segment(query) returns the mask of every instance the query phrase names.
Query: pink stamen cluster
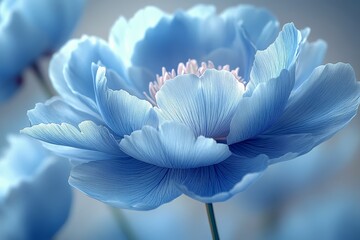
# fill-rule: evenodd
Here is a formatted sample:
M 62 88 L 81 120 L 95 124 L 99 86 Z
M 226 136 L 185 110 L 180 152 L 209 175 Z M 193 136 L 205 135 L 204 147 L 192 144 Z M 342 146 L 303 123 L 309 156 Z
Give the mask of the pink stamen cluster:
M 214 63 L 209 60 L 207 64 L 203 61 L 199 67 L 196 60 L 190 59 L 185 63 L 187 64 L 181 63 L 179 64 L 176 72 L 173 68 L 169 73 L 164 66 L 162 69 L 162 75 L 156 75 L 156 81 L 150 82 L 149 89 L 150 97 L 145 91 L 144 94 L 152 104 L 156 105 L 156 97 L 155 99 L 156 94 L 161 88 L 167 80 L 172 79 L 179 75 L 190 74 L 194 74 L 199 77 L 204 74 L 207 69 L 215 69 Z M 238 74 L 239 68 L 230 71 L 229 65 L 222 66 L 218 66 L 217 70 L 223 70 L 231 72 L 238 81 L 243 82 L 242 78 Z

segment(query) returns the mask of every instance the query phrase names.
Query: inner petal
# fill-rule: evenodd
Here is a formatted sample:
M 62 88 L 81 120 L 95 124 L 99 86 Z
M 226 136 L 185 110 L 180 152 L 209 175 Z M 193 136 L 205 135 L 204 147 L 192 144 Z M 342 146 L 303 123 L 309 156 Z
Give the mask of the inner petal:
M 157 108 L 155 108 L 161 120 L 166 121 L 174 121 L 182 123 L 191 128 L 196 136 L 201 136 L 216 138 L 222 138 L 228 135 L 230 123 L 240 99 L 241 99 L 245 89 L 245 85 L 240 78 L 234 76 L 235 71 L 232 73 L 226 69 L 226 65 L 222 70 L 210 69 L 208 65 L 195 69 L 191 65 L 185 66 L 179 65 L 179 69 L 186 74 L 180 75 L 168 80 L 165 73 L 165 78 L 159 80 L 159 84 L 154 87 L 156 91 L 154 95 Z

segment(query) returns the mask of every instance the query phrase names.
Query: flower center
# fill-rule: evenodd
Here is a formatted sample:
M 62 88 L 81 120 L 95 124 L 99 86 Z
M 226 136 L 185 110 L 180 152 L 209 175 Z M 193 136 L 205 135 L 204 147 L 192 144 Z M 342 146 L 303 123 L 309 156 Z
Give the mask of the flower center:
M 166 81 L 174 78 L 179 75 L 190 74 L 194 74 L 199 77 L 208 69 L 215 69 L 214 64 L 210 61 L 207 62 L 209 63 L 201 62 L 200 67 L 195 59 L 189 59 L 185 64 L 179 62 L 178 67 L 176 72 L 173 68 L 169 73 L 164 66 L 162 69 L 162 75 L 156 75 L 156 81 L 150 82 L 149 87 L 149 96 L 145 91 L 144 94 L 147 98 L 153 105 L 157 105 L 156 102 L 156 97 L 155 97 L 157 93 L 165 83 Z M 244 83 L 244 81 L 238 74 L 239 68 L 230 71 L 229 65 L 222 66 L 218 66 L 217 70 L 223 70 L 231 72 L 238 81 Z

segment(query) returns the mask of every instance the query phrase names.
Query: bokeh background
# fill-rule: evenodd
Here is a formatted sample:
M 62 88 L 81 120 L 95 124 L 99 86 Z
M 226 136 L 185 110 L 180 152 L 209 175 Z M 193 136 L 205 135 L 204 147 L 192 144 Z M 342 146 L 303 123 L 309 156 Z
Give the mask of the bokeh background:
M 333 138 L 303 157 L 270 167 L 263 177 L 247 190 L 227 202 L 214 204 L 220 235 L 224 239 L 360 239 L 360 116 L 357 116 L 351 124 Z M 251 1 L 205 1 L 199 2 L 190 0 L 174 1 L 144 1 L 88 0 L 84 14 L 72 37 L 80 37 L 84 34 L 99 36 L 107 40 L 110 28 L 120 15 L 130 18 L 140 9 L 148 5 L 153 5 L 171 13 L 178 9 L 187 9 L 198 3 L 207 3 L 215 5 L 220 13 L 225 8 L 240 4 L 250 4 L 268 9 L 277 17 L 281 25 L 293 21 L 298 28 L 310 27 L 312 31 L 309 40 L 323 39 L 329 44 L 325 62 L 349 62 L 360 79 L 360 53 L 359 49 L 360 37 L 359 27 L 360 17 L 360 2 L 348 0 L 338 1 L 334 0 L 314 1 L 282 1 L 278 0 L 266 1 L 255 0 Z M 67 222 L 54 238 L 59 240 L 66 239 L 124 239 L 128 238 L 147 239 L 211 239 L 204 205 L 186 197 L 182 197 L 153 211 L 141 212 L 113 209 L 74 190 L 75 194 L 70 216 Z M 6 145 L 5 136 L 9 133 L 14 133 L 28 125 L 26 110 L 33 108 L 36 102 L 43 101 L 47 98 L 45 91 L 37 82 L 32 72 L 27 72 L 28 80 L 19 92 L 5 105 L 1 105 L 0 130 L 1 134 L 0 145 L 4 149 Z M 43 73 L 47 73 L 48 59 L 44 59 L 41 65 Z

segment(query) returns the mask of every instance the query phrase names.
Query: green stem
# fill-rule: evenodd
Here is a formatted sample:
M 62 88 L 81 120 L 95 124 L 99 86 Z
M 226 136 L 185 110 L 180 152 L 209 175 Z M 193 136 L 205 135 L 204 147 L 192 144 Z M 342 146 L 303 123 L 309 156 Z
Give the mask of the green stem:
M 213 240 L 220 240 L 217 227 L 215 217 L 212 203 L 206 203 L 206 209 L 209 223 L 211 231 L 212 237 Z

